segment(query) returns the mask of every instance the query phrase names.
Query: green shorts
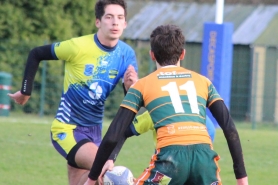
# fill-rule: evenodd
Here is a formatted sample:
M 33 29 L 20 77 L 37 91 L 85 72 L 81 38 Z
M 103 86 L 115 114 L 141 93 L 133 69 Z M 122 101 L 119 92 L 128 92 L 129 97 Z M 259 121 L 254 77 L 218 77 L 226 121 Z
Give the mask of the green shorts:
M 220 170 L 217 162 L 220 158 L 216 152 L 211 149 L 210 145 L 206 144 L 197 144 L 193 145 L 189 145 L 185 146 L 178 145 L 168 146 L 160 149 L 157 154 L 154 154 L 149 166 L 137 180 L 136 185 L 222 185 L 219 174 Z

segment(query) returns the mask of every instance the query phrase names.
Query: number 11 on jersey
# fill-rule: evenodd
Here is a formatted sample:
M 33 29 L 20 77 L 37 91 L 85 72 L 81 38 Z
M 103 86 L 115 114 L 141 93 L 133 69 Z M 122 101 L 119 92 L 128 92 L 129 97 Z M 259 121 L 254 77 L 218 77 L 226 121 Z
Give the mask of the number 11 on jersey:
M 188 98 L 192 114 L 193 113 L 199 114 L 199 110 L 198 106 L 196 89 L 193 81 L 187 81 L 187 82 L 180 86 L 179 85 L 179 89 L 176 82 L 170 82 L 166 85 L 162 87 L 161 86 L 162 91 L 166 91 L 169 93 L 171 101 L 175 111 L 175 113 L 185 113 L 180 96 L 179 90 L 180 89 L 181 90 L 185 90 L 187 93 Z

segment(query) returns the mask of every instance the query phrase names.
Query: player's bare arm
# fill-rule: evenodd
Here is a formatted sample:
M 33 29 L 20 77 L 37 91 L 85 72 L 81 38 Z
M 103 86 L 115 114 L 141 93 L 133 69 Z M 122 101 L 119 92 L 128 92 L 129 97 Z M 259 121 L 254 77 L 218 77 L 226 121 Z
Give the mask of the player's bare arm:
M 84 185 L 95 185 L 97 181 L 95 180 L 91 180 L 89 177 L 86 182 L 85 181 Z
M 132 65 L 130 65 L 127 69 L 124 75 L 124 85 L 127 92 L 128 90 L 131 86 L 132 85 L 138 80 L 138 76 L 137 73 Z
M 113 160 L 107 160 L 105 164 L 102 169 L 101 173 L 98 179 L 98 183 L 101 185 L 103 184 L 103 179 L 104 175 L 106 172 L 107 171 L 112 171 L 114 166 L 114 164 Z
M 20 92 L 22 91 L 16 91 L 18 92 L 11 94 L 12 93 L 8 93 L 8 96 L 12 99 L 13 99 L 15 103 L 22 105 L 23 105 L 28 101 L 30 97 L 29 95 L 25 95 Z
M 90 185 L 94 183 L 95 180 L 97 180 L 99 176 L 104 165 L 108 159 L 114 149 L 118 143 L 117 141 L 121 140 L 122 137 L 125 137 L 125 132 L 127 128 L 134 118 L 136 114 L 130 110 L 126 109 L 127 108 L 120 107 L 115 117 L 109 127 L 107 132 L 104 137 L 102 142 L 99 148 L 93 165 L 89 174 L 89 179 L 93 180 L 94 181 L 89 181 L 86 185 Z
M 51 45 L 46 45 L 44 46 L 36 47 L 30 51 L 28 57 L 24 73 L 23 81 L 22 82 L 22 86 L 21 90 L 16 92 L 12 94 L 8 94 L 9 97 L 15 101 L 15 103 L 22 105 L 26 104 L 30 97 L 32 92 L 33 82 L 39 65 L 40 61 L 45 60 L 57 60 L 52 56 L 51 51 Z
M 237 179 L 237 185 L 248 185 L 248 177 L 243 177 L 245 178 Z

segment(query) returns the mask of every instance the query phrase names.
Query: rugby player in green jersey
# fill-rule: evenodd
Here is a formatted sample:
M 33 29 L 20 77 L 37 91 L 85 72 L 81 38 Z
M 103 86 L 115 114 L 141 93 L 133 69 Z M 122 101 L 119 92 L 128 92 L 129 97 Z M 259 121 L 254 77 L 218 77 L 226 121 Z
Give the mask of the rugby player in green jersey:
M 230 151 L 233 162 L 233 167 L 237 185 L 248 185 L 248 178 L 245 168 L 240 140 L 237 130 L 229 112 L 224 102 L 209 79 L 193 71 L 180 67 L 180 60 L 183 60 L 185 55 L 185 40 L 181 30 L 176 25 L 163 25 L 157 27 L 152 33 L 150 38 L 151 44 L 151 49 L 150 53 L 152 60 L 156 62 L 157 70 L 145 77 L 139 80 L 130 88 L 108 130 L 104 137 L 96 155 L 96 159 L 90 171 L 88 179 L 84 185 L 94 185 L 99 176 L 108 169 L 105 163 L 114 149 L 118 147 L 119 142 L 125 137 L 125 132 L 138 111 L 143 105 L 148 111 L 152 119 L 156 133 L 156 153 L 153 157 L 149 166 L 135 182 L 136 185 L 152 185 L 156 184 L 171 185 L 222 185 L 222 181 L 219 174 L 220 170 L 218 163 L 219 157 L 217 153 L 213 150 L 213 146 L 205 125 L 206 117 L 206 108 L 208 108 L 222 129 Z

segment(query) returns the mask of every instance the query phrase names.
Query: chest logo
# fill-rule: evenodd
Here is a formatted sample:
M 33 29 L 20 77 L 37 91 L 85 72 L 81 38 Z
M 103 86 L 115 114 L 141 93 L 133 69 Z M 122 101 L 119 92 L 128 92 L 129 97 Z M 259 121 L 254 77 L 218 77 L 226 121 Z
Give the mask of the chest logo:
M 89 96 L 93 99 L 99 99 L 101 96 L 103 91 L 101 86 L 99 86 L 98 82 L 95 82 L 90 85 L 90 90 L 92 91 L 89 91 Z
M 116 69 L 113 69 L 109 70 L 109 77 L 110 79 L 114 79 L 118 74 L 118 70 Z
M 91 76 L 93 73 L 94 65 L 92 64 L 87 64 L 86 66 L 85 64 L 84 75 L 89 76 Z

